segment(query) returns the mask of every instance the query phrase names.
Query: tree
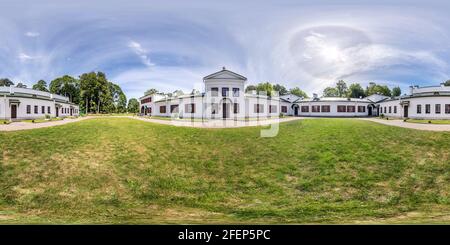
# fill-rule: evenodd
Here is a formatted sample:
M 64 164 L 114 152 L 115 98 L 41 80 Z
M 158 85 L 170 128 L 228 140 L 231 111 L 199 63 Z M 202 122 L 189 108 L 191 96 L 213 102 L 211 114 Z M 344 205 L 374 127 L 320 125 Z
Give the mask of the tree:
M 279 91 L 278 92 L 280 96 L 282 95 L 284 95 L 288 94 L 288 90 L 282 85 L 278 84 L 276 84 L 273 86 L 273 90 L 275 91 Z
M 450 86 L 450 80 L 446 80 L 448 81 L 444 82 L 444 86 Z
M 324 89 L 323 94 L 324 97 L 338 97 L 338 90 L 336 88 L 332 87 L 328 87 Z
M 346 81 L 340 80 L 336 83 L 336 88 L 338 92 L 338 97 L 344 97 L 346 96 L 348 92 L 347 91 L 347 86 L 345 82 Z
M 153 94 L 158 93 L 158 90 L 157 90 L 153 88 L 152 88 L 148 90 L 143 94 L 145 95 L 149 95 Z
M 309 98 L 307 94 L 304 91 L 297 87 L 293 88 L 292 87 L 289 91 L 289 93 L 297 96 L 305 98 Z
M 127 100 L 125 95 L 119 85 L 115 84 L 111 82 L 108 82 L 108 86 L 109 88 L 112 101 L 112 106 L 114 106 L 108 110 L 110 112 L 111 110 L 115 112 L 118 113 L 122 113 L 126 112 L 127 108 Z
M 366 89 L 366 96 L 369 96 L 374 94 L 378 94 L 386 96 L 391 96 L 391 92 L 389 88 L 385 85 L 378 85 L 375 83 L 371 82 L 367 88 Z
M 20 82 L 15 86 L 18 88 L 27 88 L 27 85 L 24 84 Z
M 70 101 L 76 104 L 79 104 L 80 100 L 80 84 L 78 80 L 68 75 L 63 76 L 55 79 L 50 82 L 49 91 L 52 93 L 60 95 L 69 97 Z
M 49 92 L 49 90 L 48 90 L 46 81 L 42 80 L 39 80 L 37 83 L 32 86 L 32 89 L 46 92 Z
M 400 96 L 401 95 L 401 91 L 400 87 L 396 86 L 398 87 L 394 87 L 392 90 L 392 96 Z
M 253 90 L 255 90 L 256 92 L 257 89 L 255 85 L 249 85 L 245 88 L 245 92 L 247 93 Z
M 365 97 L 365 93 L 364 90 L 359 83 L 354 83 L 350 85 L 348 89 L 348 97 L 352 98 L 356 98 Z
M 257 92 L 263 94 L 265 93 L 268 96 L 272 96 L 274 90 L 272 84 L 268 83 L 270 82 L 267 82 L 263 83 L 259 83 L 256 87 Z
M 139 113 L 139 103 L 137 99 L 136 98 L 132 98 L 128 101 L 127 110 L 130 113 Z
M 14 85 L 14 81 L 13 83 L 10 79 L 6 78 L 2 78 L 1 80 L 0 78 L 0 86 L 8 86 L 6 87 L 12 86 Z
M 81 99 L 80 103 L 85 109 L 86 113 L 93 112 L 97 113 L 104 112 L 108 113 L 114 111 L 114 102 L 109 88 L 109 84 L 104 73 L 100 72 L 91 72 L 89 73 L 85 73 L 80 76 L 80 90 Z

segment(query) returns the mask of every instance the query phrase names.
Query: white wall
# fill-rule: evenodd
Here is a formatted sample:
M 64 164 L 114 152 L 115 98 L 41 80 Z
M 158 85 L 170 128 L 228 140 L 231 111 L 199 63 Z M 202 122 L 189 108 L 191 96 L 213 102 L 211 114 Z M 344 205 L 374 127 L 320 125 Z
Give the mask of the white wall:
M 320 116 L 327 117 L 361 117 L 368 116 L 368 108 L 367 108 L 370 103 L 363 102 L 341 101 L 343 102 L 337 101 L 313 101 L 309 102 L 295 103 L 299 105 L 299 116 L 309 116 L 322 117 Z M 320 106 L 325 105 L 330 105 L 330 112 L 322 112 L 322 107 L 320 112 L 312 112 L 311 106 L 318 105 Z M 355 112 L 337 112 L 337 105 L 350 106 L 355 106 Z M 309 112 L 302 112 L 301 109 L 302 106 L 309 106 Z M 365 112 L 358 112 L 358 106 L 365 106 Z

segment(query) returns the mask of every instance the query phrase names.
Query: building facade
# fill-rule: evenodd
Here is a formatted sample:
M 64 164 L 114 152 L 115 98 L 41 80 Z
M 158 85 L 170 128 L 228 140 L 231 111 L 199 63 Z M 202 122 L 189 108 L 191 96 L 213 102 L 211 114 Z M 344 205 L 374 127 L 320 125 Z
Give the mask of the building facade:
M 45 118 L 47 115 L 51 117 L 58 117 L 79 116 L 79 106 L 71 103 L 68 97 L 66 97 L 41 91 L 26 88 L 8 87 L 0 87 L 0 119 L 14 121 L 30 119 L 36 119 Z
M 205 89 L 203 93 L 193 93 L 188 95 L 170 96 L 158 93 L 144 96 L 140 98 L 140 111 L 143 115 L 183 118 L 226 119 L 269 118 L 281 115 L 322 117 L 353 117 L 384 116 L 400 118 L 435 119 L 450 119 L 450 87 L 445 85 L 419 88 L 418 86 L 411 87 L 410 94 L 397 97 L 389 97 L 377 94 L 362 98 L 320 97 L 304 98 L 290 94 L 281 96 L 274 95 L 270 96 L 258 94 L 254 91 L 245 94 L 245 86 L 247 79 L 243 76 L 223 68 L 222 70 L 207 76 L 203 80 Z

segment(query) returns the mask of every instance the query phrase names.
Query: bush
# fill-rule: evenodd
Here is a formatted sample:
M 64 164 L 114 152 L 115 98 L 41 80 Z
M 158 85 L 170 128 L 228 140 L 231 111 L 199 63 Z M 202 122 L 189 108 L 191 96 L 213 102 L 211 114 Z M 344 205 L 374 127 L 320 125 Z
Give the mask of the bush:
M 45 117 L 45 119 L 50 119 L 51 118 L 50 115 L 46 114 Z
M 380 118 L 384 118 L 384 114 L 382 114 L 381 113 Z
M 284 114 L 282 113 L 280 113 L 279 116 L 280 118 L 284 118 Z

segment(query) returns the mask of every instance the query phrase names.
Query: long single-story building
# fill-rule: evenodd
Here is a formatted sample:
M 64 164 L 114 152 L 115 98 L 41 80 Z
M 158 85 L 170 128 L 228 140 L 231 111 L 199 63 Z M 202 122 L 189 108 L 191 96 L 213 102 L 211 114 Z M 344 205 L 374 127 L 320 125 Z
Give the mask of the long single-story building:
M 0 86 L 0 119 L 13 121 L 31 119 L 45 118 L 47 115 L 51 117 L 56 117 L 79 116 L 79 106 L 69 101 L 71 100 L 67 97 L 41 91 L 25 88 L 10 87 Z
M 362 98 L 318 97 L 315 93 L 313 98 L 303 98 L 290 94 L 281 96 L 275 95 L 269 96 L 258 94 L 254 91 L 245 94 L 245 84 L 248 78 L 223 68 L 222 70 L 207 76 L 203 78 L 205 92 L 185 95 L 176 95 L 170 96 L 160 93 L 146 95 L 140 98 L 140 113 L 144 115 L 185 118 L 222 119 L 267 118 L 283 115 L 325 117 L 353 117 L 384 116 L 401 118 L 434 119 L 450 119 L 450 86 L 419 87 L 415 86 L 411 88 L 410 94 L 397 97 L 389 97 L 377 94 Z

